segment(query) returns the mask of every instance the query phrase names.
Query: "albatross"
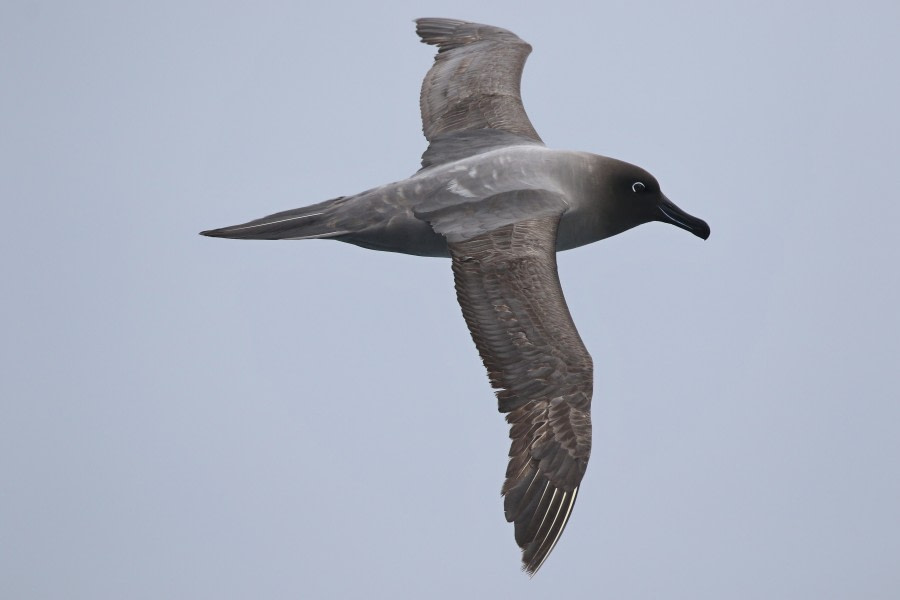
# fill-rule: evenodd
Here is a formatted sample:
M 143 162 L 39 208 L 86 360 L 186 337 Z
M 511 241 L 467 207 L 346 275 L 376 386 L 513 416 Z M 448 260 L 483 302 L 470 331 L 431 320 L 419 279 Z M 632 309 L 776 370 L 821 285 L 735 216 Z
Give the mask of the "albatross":
M 515 539 L 522 552 L 522 568 L 532 576 L 538 571 L 559 540 L 572 512 L 591 452 L 592 360 L 570 316 L 558 277 L 555 253 L 595 242 L 651 221 L 667 222 L 706 240 L 711 232 L 707 223 L 681 210 L 663 194 L 655 177 L 644 169 L 619 160 L 585 152 L 557 150 L 546 147 L 525 112 L 520 93 L 521 74 L 532 47 L 510 31 L 494 26 L 444 18 L 416 19 L 416 31 L 422 42 L 438 47 L 434 62 L 423 81 L 420 98 L 423 133 L 429 144 L 422 157 L 420 169 L 408 179 L 236 225 L 202 232 L 205 236 L 240 239 L 332 239 L 370 249 L 451 259 L 458 302 L 510 428 L 511 445 L 503 490 L 505 519 L 514 524 Z

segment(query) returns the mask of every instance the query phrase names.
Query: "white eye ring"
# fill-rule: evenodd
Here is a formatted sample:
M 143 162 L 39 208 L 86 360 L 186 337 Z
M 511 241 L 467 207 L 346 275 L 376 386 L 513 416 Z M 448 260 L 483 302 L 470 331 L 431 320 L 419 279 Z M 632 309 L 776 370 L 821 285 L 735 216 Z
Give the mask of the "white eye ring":
M 632 186 L 632 189 L 635 193 L 643 191 L 646 187 L 642 182 L 638 181 L 639 182 L 635 182 Z

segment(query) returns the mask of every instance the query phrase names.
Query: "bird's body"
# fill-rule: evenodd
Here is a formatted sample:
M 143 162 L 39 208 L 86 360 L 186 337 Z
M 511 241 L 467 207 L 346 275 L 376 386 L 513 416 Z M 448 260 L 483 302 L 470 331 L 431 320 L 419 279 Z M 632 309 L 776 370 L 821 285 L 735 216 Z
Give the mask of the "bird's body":
M 628 228 L 625 223 L 608 217 L 616 208 L 603 202 L 602 190 L 604 166 L 621 162 L 589 153 L 555 150 L 536 145 L 510 146 L 423 169 L 408 179 L 383 185 L 357 194 L 269 217 L 227 230 L 231 237 L 272 239 L 330 238 L 373 249 L 423 256 L 450 257 L 447 240 L 418 215 L 430 208 L 467 207 L 499 194 L 521 190 L 546 190 L 564 196 L 568 208 L 562 215 L 556 246 L 559 251 L 575 248 L 616 234 Z
M 547 149 L 523 112 L 518 83 L 530 46 L 510 32 L 495 27 L 446 19 L 419 19 L 417 30 L 424 42 L 439 46 L 439 53 L 423 84 L 421 101 L 424 131 L 430 144 L 422 158 L 422 168 L 408 179 L 242 224 L 202 233 L 209 236 L 250 239 L 333 239 L 371 249 L 452 258 L 458 301 L 511 428 L 510 460 L 504 489 L 506 518 L 516 524 L 516 539 L 523 550 L 524 566 L 531 574 L 540 568 L 567 524 L 591 450 L 590 410 L 593 364 L 569 316 L 556 273 L 555 253 L 597 241 L 652 220 L 669 222 L 705 239 L 710 233 L 706 223 L 681 211 L 664 196 L 652 175 L 635 165 L 590 153 Z

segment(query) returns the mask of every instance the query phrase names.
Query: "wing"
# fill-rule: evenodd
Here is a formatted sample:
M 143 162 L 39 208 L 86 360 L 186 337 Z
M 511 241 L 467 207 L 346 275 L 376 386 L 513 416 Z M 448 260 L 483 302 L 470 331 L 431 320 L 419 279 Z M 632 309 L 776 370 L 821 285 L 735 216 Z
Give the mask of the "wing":
M 417 33 L 424 43 L 439 46 L 435 61 L 423 82 L 420 99 L 424 135 L 429 142 L 442 135 L 480 129 L 495 129 L 526 138 L 532 141 L 541 142 L 524 109 L 520 93 L 520 80 L 526 59 L 532 47 L 509 31 L 502 28 L 450 19 L 423 18 L 417 20 Z
M 473 237 L 449 242 L 458 299 L 465 319 L 497 394 L 500 412 L 507 413 L 512 443 L 503 491 L 506 520 L 515 523 L 515 538 L 523 553 L 523 569 L 534 575 L 556 544 L 569 519 L 590 454 L 591 440 L 590 406 L 593 380 L 592 360 L 582 342 L 569 313 L 558 279 L 555 256 L 556 235 L 561 211 L 511 223 Z M 445 223 L 440 219 L 432 224 L 440 233 Z
M 422 169 L 426 169 L 432 166 L 451 162 L 500 148 L 516 145 L 536 145 L 543 146 L 542 143 L 522 136 L 516 135 L 497 129 L 479 129 L 441 134 L 432 140 L 422 157 Z

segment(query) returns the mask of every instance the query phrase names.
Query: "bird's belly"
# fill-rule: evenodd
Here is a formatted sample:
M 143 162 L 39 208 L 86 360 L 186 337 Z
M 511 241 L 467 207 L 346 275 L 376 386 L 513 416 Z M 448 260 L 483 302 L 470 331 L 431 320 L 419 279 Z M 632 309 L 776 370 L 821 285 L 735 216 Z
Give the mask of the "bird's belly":
M 368 249 L 429 257 L 450 257 L 446 239 L 442 236 L 434 232 L 430 225 L 413 217 L 405 219 L 392 219 L 388 224 L 379 224 L 335 239 Z
M 372 226 L 360 231 L 335 238 L 341 241 L 359 246 L 367 249 L 401 253 L 429 257 L 450 257 L 446 238 L 435 232 L 428 223 L 410 215 L 406 218 L 394 218 L 389 222 Z M 557 239 L 557 251 L 563 251 L 589 244 L 609 236 L 612 232 L 603 234 L 596 227 L 591 227 L 585 218 L 578 215 L 568 217 L 564 216 L 560 223 Z

